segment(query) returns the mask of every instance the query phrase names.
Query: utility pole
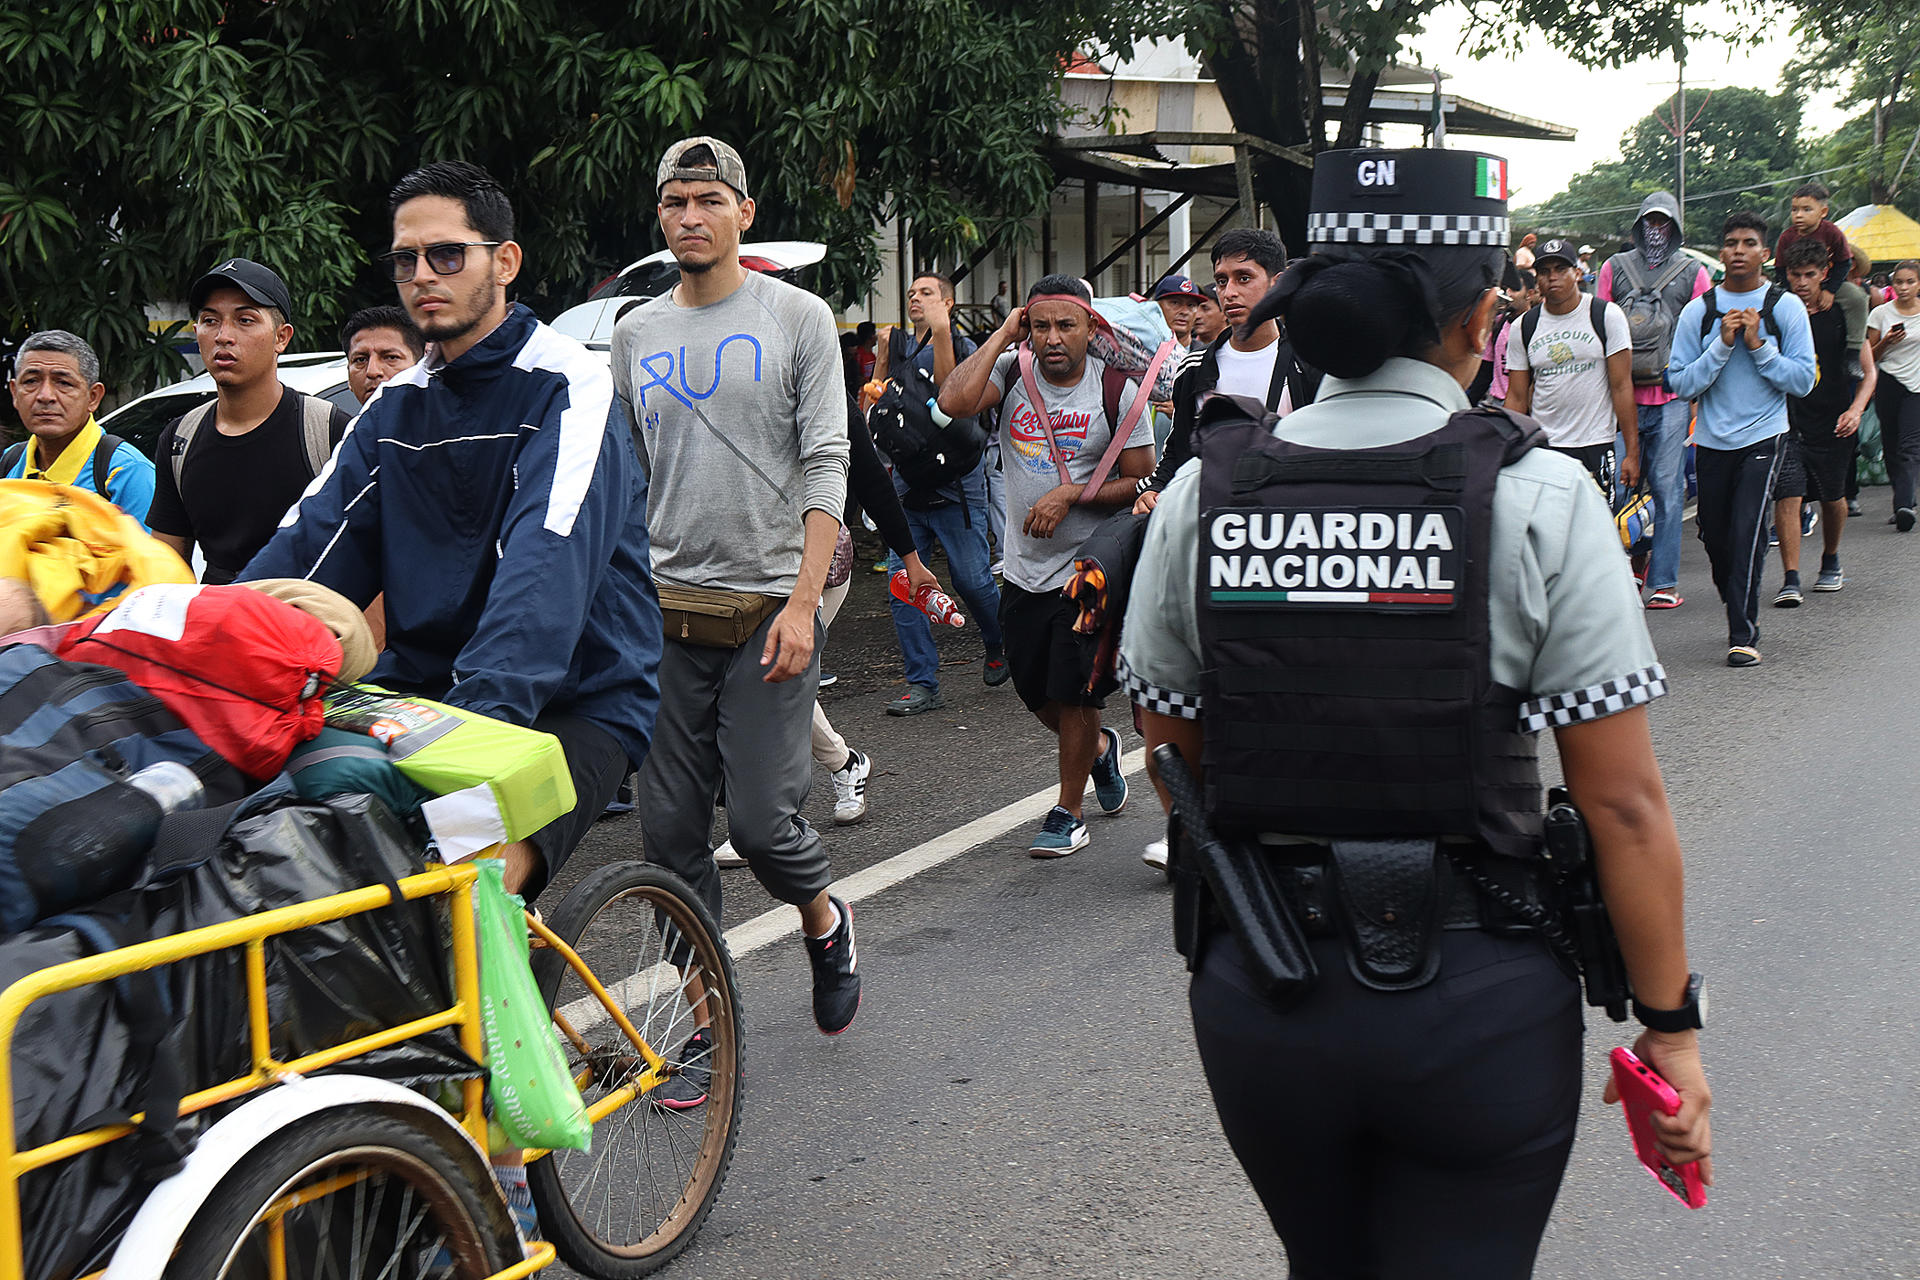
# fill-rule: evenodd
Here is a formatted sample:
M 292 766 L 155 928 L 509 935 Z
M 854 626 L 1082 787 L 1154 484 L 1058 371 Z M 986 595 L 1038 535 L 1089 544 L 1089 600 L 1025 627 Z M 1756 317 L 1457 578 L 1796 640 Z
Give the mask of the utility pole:
M 1685 62 L 1685 48 L 1683 43 L 1678 50 L 1678 74 L 1677 107 L 1674 119 L 1678 127 L 1676 134 L 1677 203 L 1684 226 L 1686 195 L 1686 136 L 1689 124 L 1684 74 Z

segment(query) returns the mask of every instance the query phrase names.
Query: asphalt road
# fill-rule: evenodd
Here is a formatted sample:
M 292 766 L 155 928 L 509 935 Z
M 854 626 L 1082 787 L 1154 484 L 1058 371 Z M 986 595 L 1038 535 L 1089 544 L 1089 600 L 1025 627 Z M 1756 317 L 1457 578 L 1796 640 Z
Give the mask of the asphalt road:
M 865 1003 L 851 1031 L 830 1041 L 810 1026 L 806 964 L 797 938 L 780 938 L 740 958 L 748 1092 L 733 1170 L 701 1238 L 666 1274 L 679 1280 L 972 1276 L 1284 1276 L 1285 1258 L 1222 1141 L 1192 1045 L 1182 968 L 1170 949 L 1167 889 L 1137 855 L 1158 828 L 1158 806 L 1138 774 L 1132 804 L 1117 818 L 1092 818 L 1092 847 L 1062 862 L 1027 858 L 1030 821 L 857 904 Z M 1908 974 L 1920 898 L 1914 867 L 1915 635 L 1920 632 L 1920 540 L 1883 526 L 1887 490 L 1875 489 L 1847 537 L 1847 590 L 1762 617 L 1764 665 L 1740 672 L 1724 667 L 1724 619 L 1689 527 L 1680 611 L 1648 616 L 1674 691 L 1654 707 L 1653 726 L 1687 855 L 1692 959 L 1709 978 L 1718 1185 L 1705 1212 L 1684 1211 L 1638 1169 L 1617 1111 L 1599 1104 L 1606 1051 L 1631 1036 L 1599 1013 L 1588 1023 L 1588 1096 L 1579 1143 L 1540 1260 L 1541 1277 L 1920 1278 L 1920 1019 Z M 824 771 L 810 807 L 843 878 L 1051 785 L 1052 743 L 1007 688 L 983 688 L 974 628 L 943 637 L 945 710 L 900 720 L 879 712 L 900 677 L 878 575 L 862 573 L 825 654 L 842 679 L 822 699 L 839 728 L 878 763 L 866 822 L 835 830 Z M 607 860 L 639 855 L 637 821 L 603 822 L 558 885 Z M 725 873 L 728 926 L 773 906 L 744 870 Z

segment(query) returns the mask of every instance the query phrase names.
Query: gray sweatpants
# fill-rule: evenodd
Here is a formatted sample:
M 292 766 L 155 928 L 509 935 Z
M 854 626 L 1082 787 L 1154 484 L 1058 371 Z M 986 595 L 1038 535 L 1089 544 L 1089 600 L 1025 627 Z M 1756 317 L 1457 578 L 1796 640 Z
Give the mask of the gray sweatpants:
M 659 669 L 660 709 L 641 777 L 639 807 L 646 858 L 684 877 L 719 918 L 722 889 L 709 844 L 715 803 L 724 780 L 730 840 L 771 896 L 795 905 L 807 903 L 832 882 L 823 841 L 801 814 L 813 781 L 809 743 L 824 632 L 816 623 L 816 651 L 805 673 L 780 684 L 766 684 L 760 658 L 772 617 L 736 651 L 665 640 Z

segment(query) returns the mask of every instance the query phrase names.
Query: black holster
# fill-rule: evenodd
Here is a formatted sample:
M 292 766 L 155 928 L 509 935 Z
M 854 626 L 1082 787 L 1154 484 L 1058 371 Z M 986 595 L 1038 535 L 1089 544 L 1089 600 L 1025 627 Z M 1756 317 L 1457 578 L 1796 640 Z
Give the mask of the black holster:
M 1317 968 L 1298 922 L 1282 896 L 1260 850 L 1238 842 L 1222 842 L 1207 829 L 1198 788 L 1177 750 L 1164 744 L 1155 751 L 1156 765 L 1174 803 L 1168 837 L 1174 880 L 1175 944 L 1193 971 L 1202 962 L 1208 933 L 1216 918 L 1236 935 L 1251 974 L 1261 981 L 1267 998 L 1282 1009 L 1296 1004 L 1310 992 L 1317 979 Z

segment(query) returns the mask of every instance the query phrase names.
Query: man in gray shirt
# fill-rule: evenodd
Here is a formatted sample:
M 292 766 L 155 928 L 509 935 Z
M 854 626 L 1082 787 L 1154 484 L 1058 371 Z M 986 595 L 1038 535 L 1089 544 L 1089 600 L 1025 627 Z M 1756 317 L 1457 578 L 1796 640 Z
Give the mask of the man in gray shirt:
M 1131 412 L 1140 387 L 1088 353 L 1099 320 L 1084 282 L 1056 274 L 1041 279 L 1007 321 L 943 382 L 938 407 L 953 417 L 976 415 L 1004 402 L 1000 430 L 1008 515 L 1001 619 L 1013 684 L 1028 709 L 1058 736 L 1059 798 L 1029 848 L 1034 857 L 1061 857 L 1084 847 L 1090 837 L 1081 816 L 1084 791 L 1091 775 L 1102 811 L 1116 814 L 1125 803 L 1128 787 L 1120 768 L 1119 733 L 1100 724 L 1102 699 L 1088 694 L 1092 646 L 1072 630 L 1078 607 L 1061 594 L 1082 543 L 1117 508 L 1132 504 L 1135 484 L 1153 469 L 1152 428 L 1146 415 Z
M 737 249 L 754 216 L 743 162 L 730 145 L 697 136 L 670 146 L 657 170 L 658 220 L 682 274 L 678 286 L 623 317 L 612 336 L 613 379 L 638 431 L 650 484 L 648 531 L 667 627 L 660 668 L 661 712 L 641 778 L 639 804 L 646 855 L 687 879 L 719 918 L 721 885 L 709 849 L 714 805 L 724 784 L 731 842 L 770 894 L 799 908 L 813 970 L 815 1019 L 822 1032 L 838 1035 L 855 1017 L 860 988 L 850 907 L 827 892 L 832 876 L 820 837 L 801 815 L 813 779 L 808 739 L 818 680 L 817 613 L 845 502 L 850 449 L 839 353 L 831 312 L 819 297 L 741 267 Z M 714 611 L 735 610 L 756 627 L 738 647 L 695 629 Z

